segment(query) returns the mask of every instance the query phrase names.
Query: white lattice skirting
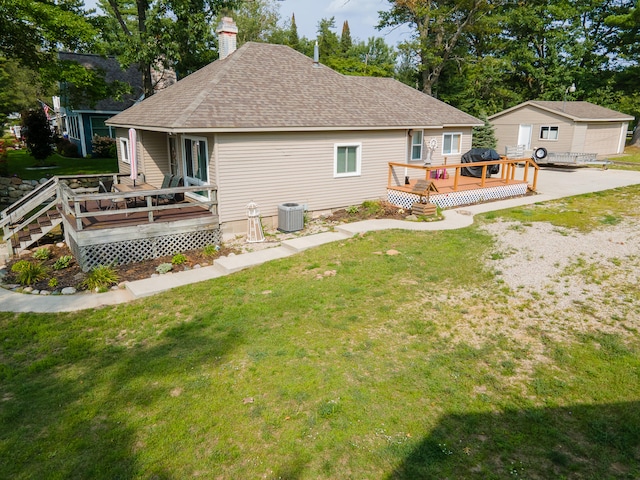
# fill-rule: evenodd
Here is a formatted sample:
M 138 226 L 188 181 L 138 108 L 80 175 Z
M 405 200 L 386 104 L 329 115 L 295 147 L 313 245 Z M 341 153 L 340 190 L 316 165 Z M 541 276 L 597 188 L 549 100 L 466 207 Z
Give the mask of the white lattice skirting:
M 220 245 L 222 239 L 221 230 L 217 228 L 184 233 L 158 236 L 83 246 L 79 246 L 70 237 L 70 249 L 84 272 L 99 265 L 123 265 L 161 257 L 204 247 L 208 245 Z
M 517 183 L 519 184 L 505 185 L 480 189 L 468 190 L 447 193 L 431 194 L 429 201 L 442 209 L 471 204 L 481 203 L 492 200 L 496 200 L 520 196 L 524 196 L 527 191 L 527 183 Z M 388 189 L 388 201 L 392 204 L 409 210 L 413 204 L 419 202 L 421 197 L 411 193 Z

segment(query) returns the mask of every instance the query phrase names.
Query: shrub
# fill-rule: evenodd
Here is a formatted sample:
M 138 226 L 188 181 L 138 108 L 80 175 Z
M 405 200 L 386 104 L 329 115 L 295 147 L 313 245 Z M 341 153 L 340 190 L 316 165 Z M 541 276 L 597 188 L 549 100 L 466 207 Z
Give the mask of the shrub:
M 174 265 L 181 265 L 187 262 L 187 258 L 186 257 L 184 254 L 175 254 L 172 258 L 172 262 L 170 262 Z
M 15 262 L 11 268 L 12 272 L 16 273 L 20 272 L 26 268 L 28 268 L 28 266 L 30 262 L 26 260 L 20 260 L 16 262 Z
M 81 283 L 81 287 L 85 287 L 89 290 L 97 290 L 102 291 L 106 290 L 109 286 L 117 284 L 119 278 L 114 269 L 108 266 L 98 265 L 91 270 L 85 280 Z
M 212 257 L 217 255 L 217 254 L 220 250 L 220 246 L 216 245 L 206 245 L 203 249 L 203 254 L 208 257 Z
M 79 152 L 77 146 L 68 140 L 66 140 L 61 153 L 63 156 L 71 158 L 79 158 Z
M 359 211 L 359 207 L 355 205 L 354 205 L 346 208 L 345 211 L 350 215 L 354 215 L 358 213 Z
M 46 278 L 49 270 L 41 263 L 36 263 L 22 260 L 15 263 L 12 267 L 12 272 L 16 273 L 16 281 L 22 285 L 32 285 Z
M 366 200 L 368 201 L 363 202 L 362 206 L 364 209 L 367 215 L 376 215 L 380 214 L 384 212 L 384 208 L 380 201 L 370 200 Z
M 54 271 L 55 270 L 61 270 L 69 267 L 73 259 L 74 258 L 70 255 L 66 255 L 57 259 L 53 266 Z
M 54 277 L 49 280 L 48 285 L 51 288 L 57 288 L 58 284 L 59 284 L 58 279 Z
M 51 255 L 51 251 L 46 247 L 43 247 L 39 248 L 34 252 L 33 257 L 38 260 L 47 260 L 49 259 Z
M 33 157 L 40 162 L 41 162 L 51 155 L 52 151 L 51 145 L 53 140 L 53 136 L 50 128 L 49 121 L 42 108 L 28 111 L 22 113 L 22 123 L 23 131 L 26 141 L 27 148 Z
M 165 274 L 172 270 L 173 267 L 171 263 L 162 263 L 156 267 L 156 271 L 160 274 Z
M 116 140 L 112 138 L 108 137 L 99 136 L 95 135 L 92 140 L 92 149 L 93 151 L 92 156 L 95 158 L 115 158 L 117 154 L 116 145 Z
M 56 140 L 56 149 L 57 153 L 66 157 L 76 158 L 79 157 L 77 146 L 72 143 L 68 138 L 58 137 Z
M 8 175 L 8 163 L 7 144 L 4 140 L 0 140 L 0 176 L 7 177 Z

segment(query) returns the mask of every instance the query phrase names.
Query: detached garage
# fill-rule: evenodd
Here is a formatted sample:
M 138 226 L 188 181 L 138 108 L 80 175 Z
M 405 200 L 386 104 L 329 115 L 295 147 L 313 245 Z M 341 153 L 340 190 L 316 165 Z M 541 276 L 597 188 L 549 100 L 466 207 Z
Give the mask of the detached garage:
M 519 147 L 523 156 L 530 156 L 533 150 L 543 147 L 550 152 L 566 152 L 596 154 L 600 157 L 624 152 L 626 135 L 629 123 L 635 119 L 631 116 L 587 102 L 528 101 L 493 115 L 489 119 L 494 127 L 497 140 L 497 149 L 500 153 L 507 154 L 507 148 Z

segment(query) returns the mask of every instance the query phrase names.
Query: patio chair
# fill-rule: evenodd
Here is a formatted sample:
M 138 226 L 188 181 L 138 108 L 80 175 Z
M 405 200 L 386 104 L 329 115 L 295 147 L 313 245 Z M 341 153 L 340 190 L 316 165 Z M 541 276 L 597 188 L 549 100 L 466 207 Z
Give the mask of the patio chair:
M 98 200 L 98 205 L 100 210 L 119 209 L 121 204 L 125 209 L 127 205 L 126 201 L 123 197 L 122 199 L 110 199 L 107 205 L 103 207 L 102 200 Z M 104 181 L 99 181 L 99 193 L 111 193 L 113 186 L 113 180 L 108 180 Z
M 179 201 L 182 201 L 184 198 L 184 194 L 180 193 L 171 193 L 167 194 L 161 194 L 157 196 L 157 204 L 162 200 L 168 203 Z M 163 188 L 173 188 L 184 186 L 184 181 L 182 177 L 178 176 L 173 176 L 170 180 L 169 187 L 164 187 L 164 181 L 163 184 Z

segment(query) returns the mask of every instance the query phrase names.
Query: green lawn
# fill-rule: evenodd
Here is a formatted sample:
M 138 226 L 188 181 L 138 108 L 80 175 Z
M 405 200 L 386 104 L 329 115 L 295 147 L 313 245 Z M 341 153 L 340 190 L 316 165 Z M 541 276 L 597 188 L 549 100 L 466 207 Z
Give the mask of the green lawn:
M 632 325 L 640 318 L 640 300 L 633 274 L 626 285 L 600 285 L 601 300 L 612 310 L 605 329 L 591 329 L 579 322 L 556 337 L 547 332 L 544 305 L 522 300 L 500 282 L 489 260 L 498 247 L 490 236 L 476 226 L 461 230 L 422 233 L 393 231 L 366 234 L 222 278 L 193 285 L 125 305 L 67 314 L 0 314 L 0 477 L 16 479 L 214 478 L 229 479 L 373 479 L 640 478 L 640 332 L 634 327 L 611 329 L 619 324 Z M 607 228 L 606 215 L 638 223 L 638 209 L 627 209 L 630 198 L 640 199 L 640 188 L 632 187 L 523 209 L 487 214 L 479 223 L 501 220 L 552 221 L 566 229 Z M 521 318 L 535 313 L 542 316 L 536 326 L 518 329 Z M 583 212 L 577 225 L 571 212 Z M 626 267 L 623 259 L 611 269 Z
M 104 158 L 100 159 L 88 158 L 66 158 L 58 154 L 54 154 L 44 161 L 44 165 L 53 168 L 39 169 L 40 164 L 28 153 L 26 149 L 8 151 L 8 166 L 10 176 L 15 175 L 24 180 L 39 180 L 44 177 L 56 176 L 90 174 L 100 174 L 117 172 L 118 168 L 117 159 L 112 159 Z

